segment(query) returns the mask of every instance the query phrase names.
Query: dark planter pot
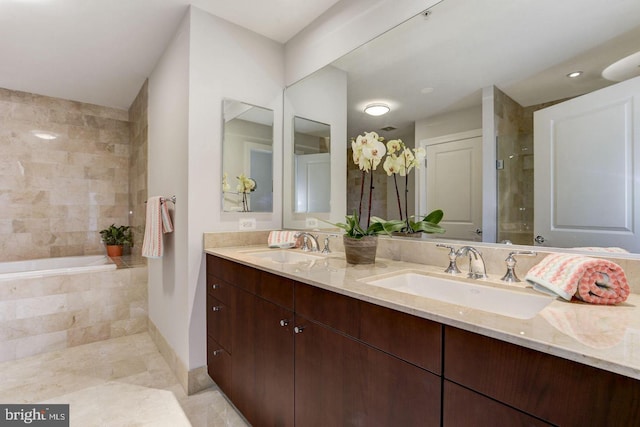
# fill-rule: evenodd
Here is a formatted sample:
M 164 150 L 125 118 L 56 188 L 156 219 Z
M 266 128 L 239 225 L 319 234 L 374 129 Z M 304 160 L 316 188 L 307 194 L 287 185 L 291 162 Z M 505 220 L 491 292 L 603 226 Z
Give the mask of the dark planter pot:
M 347 264 L 371 264 L 375 263 L 378 240 L 378 236 L 366 236 L 360 239 L 356 239 L 343 235 L 343 241 Z

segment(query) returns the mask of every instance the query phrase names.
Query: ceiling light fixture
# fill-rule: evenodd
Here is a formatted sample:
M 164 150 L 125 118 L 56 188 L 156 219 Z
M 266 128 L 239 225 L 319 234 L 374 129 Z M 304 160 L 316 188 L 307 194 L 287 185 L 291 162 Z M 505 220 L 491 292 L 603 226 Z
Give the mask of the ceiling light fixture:
M 374 104 L 370 104 L 365 107 L 364 110 L 365 113 L 374 116 L 380 116 L 385 114 L 389 112 L 391 108 L 387 105 L 382 103 L 376 103 Z
M 570 78 L 575 78 L 580 76 L 584 73 L 581 71 L 575 71 L 565 75 Z
M 47 140 L 53 140 L 59 137 L 55 134 L 50 132 L 38 130 L 32 130 L 31 133 L 36 137 L 40 139 Z

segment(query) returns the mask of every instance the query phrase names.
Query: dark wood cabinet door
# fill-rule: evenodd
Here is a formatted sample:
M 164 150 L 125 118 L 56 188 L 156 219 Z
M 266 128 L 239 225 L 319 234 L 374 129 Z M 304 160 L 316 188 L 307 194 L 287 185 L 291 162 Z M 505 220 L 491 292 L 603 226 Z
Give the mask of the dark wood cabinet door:
M 256 306 L 255 320 L 256 342 L 255 392 L 254 399 L 256 418 L 254 426 L 288 427 L 294 425 L 294 348 L 293 325 L 293 312 L 263 299 L 258 298 Z
M 443 427 L 548 427 L 553 426 L 526 414 L 453 383 L 444 380 L 443 409 Z
M 235 300 L 235 316 L 233 332 L 233 387 L 232 400 L 248 421 L 255 427 L 268 426 L 293 426 L 293 334 L 292 330 L 293 320 L 293 312 L 238 288 Z
M 207 363 L 208 373 L 211 378 L 227 396 L 231 396 L 232 368 L 232 362 L 231 355 L 220 346 L 216 341 L 209 337 L 207 343 Z
M 439 375 L 442 371 L 442 325 L 438 323 L 387 308 L 362 301 L 360 301 L 360 333 L 359 338 L 364 342 L 370 345 Z
M 444 374 L 445 378 L 553 424 L 565 426 L 623 426 L 640 425 L 640 381 L 627 377 L 473 333 L 445 326 L 445 351 Z
M 295 421 L 297 426 L 404 426 L 419 426 L 424 427 L 440 425 L 441 381 L 439 377 L 333 330 L 296 315 L 296 326 L 304 329 L 295 335 Z

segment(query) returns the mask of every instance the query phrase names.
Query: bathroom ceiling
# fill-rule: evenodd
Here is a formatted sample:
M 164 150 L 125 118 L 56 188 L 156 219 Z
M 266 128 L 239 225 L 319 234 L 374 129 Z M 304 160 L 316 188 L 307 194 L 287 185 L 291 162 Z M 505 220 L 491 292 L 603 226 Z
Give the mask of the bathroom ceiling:
M 617 0 L 611 3 L 600 0 L 494 0 L 488 1 L 460 0 L 445 0 L 431 8 L 430 16 L 419 15 L 334 62 L 334 66 L 348 72 L 348 136 L 354 136 L 366 131 L 392 126 L 396 130 L 380 132 L 386 138 L 398 138 L 413 134 L 415 121 L 427 117 L 431 118 L 448 112 L 481 106 L 482 88 L 495 85 L 524 107 L 580 95 L 616 83 L 603 77 L 602 72 L 611 64 L 640 50 L 640 0 Z M 391 108 L 391 113 L 378 117 L 367 116 L 363 111 L 365 105 L 377 102 L 387 103 Z M 626 78 L 640 74 L 639 62 L 631 62 L 624 74 Z M 566 75 L 577 70 L 584 72 L 579 78 L 571 79 Z
M 205 11 L 282 43 L 286 41 L 335 4 L 338 0 L 76 0 L 0 0 L 0 87 L 123 109 L 128 108 L 152 70 L 191 4 Z

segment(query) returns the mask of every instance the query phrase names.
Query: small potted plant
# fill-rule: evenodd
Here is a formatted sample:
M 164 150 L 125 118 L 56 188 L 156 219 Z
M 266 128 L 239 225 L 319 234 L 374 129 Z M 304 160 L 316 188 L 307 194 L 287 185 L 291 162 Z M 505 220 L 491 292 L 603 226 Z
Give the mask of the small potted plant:
M 104 229 L 99 232 L 103 241 L 107 247 L 107 254 L 111 257 L 117 257 L 122 256 L 124 245 L 133 246 L 133 236 L 129 226 L 116 226 L 112 223 L 108 228 Z
M 375 261 L 375 257 L 377 249 L 377 235 L 382 234 L 391 235 L 393 232 L 401 230 L 405 225 L 404 221 L 398 220 L 386 220 L 374 216 L 370 217 L 370 224 L 366 229 L 360 226 L 360 221 L 357 213 L 354 209 L 353 215 L 346 215 L 346 223 L 329 223 L 344 230 L 343 241 L 346 259 L 349 264 L 373 264 Z

